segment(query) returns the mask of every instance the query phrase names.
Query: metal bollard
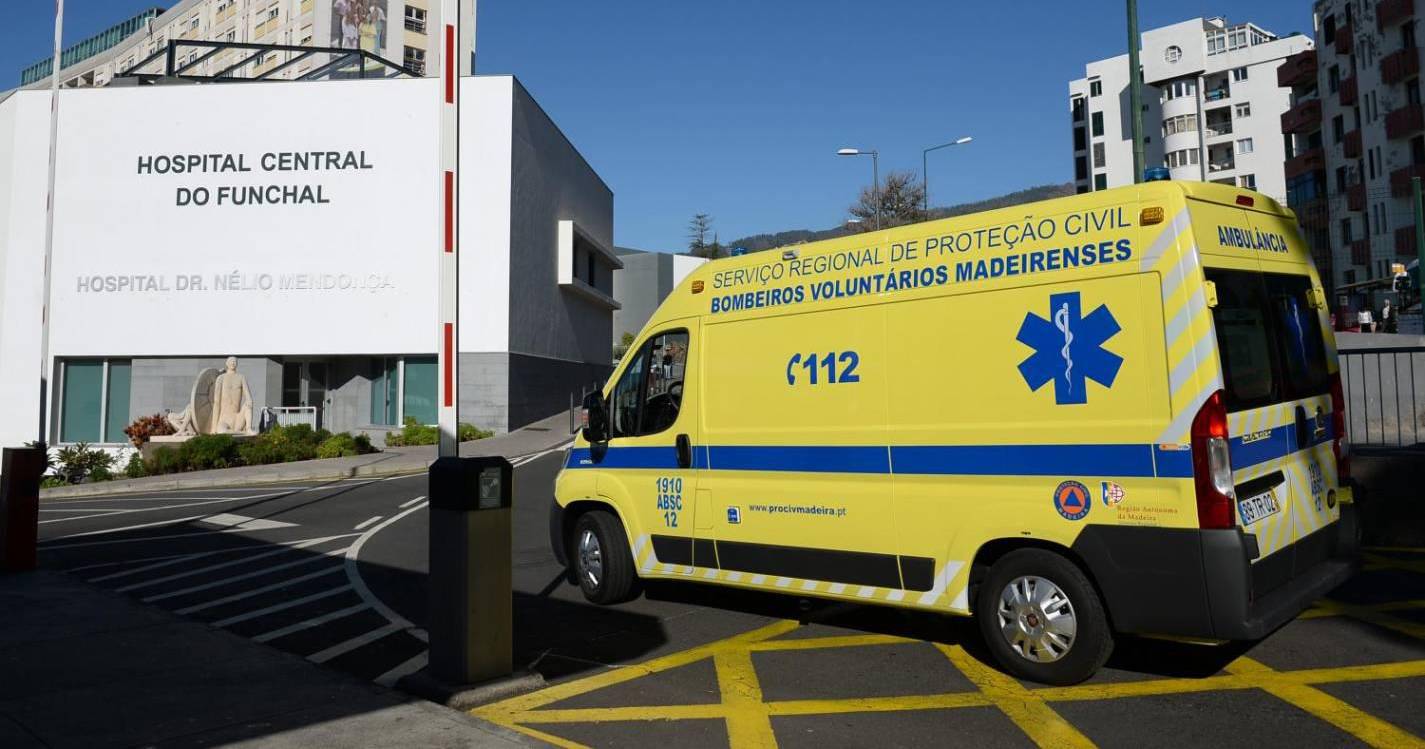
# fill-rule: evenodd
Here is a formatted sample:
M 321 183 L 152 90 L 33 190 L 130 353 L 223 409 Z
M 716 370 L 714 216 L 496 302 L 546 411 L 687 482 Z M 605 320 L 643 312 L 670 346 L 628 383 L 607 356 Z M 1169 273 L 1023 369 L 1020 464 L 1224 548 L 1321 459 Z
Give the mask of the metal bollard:
M 429 675 L 449 685 L 466 685 L 509 676 L 512 671 L 512 604 L 511 571 L 512 539 L 511 510 L 513 469 L 510 463 L 502 457 L 455 458 L 446 456 L 435 461 L 429 470 L 430 521 L 429 542 Z
M 4 448 L 0 464 L 0 570 L 18 572 L 33 570 L 37 566 L 38 496 L 41 479 L 46 466 L 46 449 L 41 447 Z

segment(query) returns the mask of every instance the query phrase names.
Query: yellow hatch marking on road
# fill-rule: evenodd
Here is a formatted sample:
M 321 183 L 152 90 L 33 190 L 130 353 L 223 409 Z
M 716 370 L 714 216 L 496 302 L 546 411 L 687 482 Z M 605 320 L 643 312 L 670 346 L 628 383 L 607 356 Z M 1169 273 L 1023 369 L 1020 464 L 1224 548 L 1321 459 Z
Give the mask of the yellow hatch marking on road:
M 1014 679 L 983 664 L 966 653 L 960 646 L 937 644 L 937 648 L 1002 712 L 1041 747 L 1094 747 L 1091 741 L 1038 697 Z
M 713 657 L 723 704 L 727 711 L 727 726 L 730 745 L 740 747 L 771 748 L 777 745 L 750 651 L 745 649 L 718 651 Z
M 799 628 L 795 621 L 778 621 L 729 638 L 550 687 L 472 710 L 473 715 L 566 749 L 581 747 L 577 742 L 541 730 L 536 726 L 577 723 L 640 722 L 719 719 L 726 722 L 730 744 L 735 747 L 776 747 L 771 717 L 896 712 L 993 706 L 1003 712 L 1038 746 L 1093 746 L 1091 741 L 1050 706 L 1058 702 L 1077 702 L 1252 689 L 1260 689 L 1372 745 L 1425 747 L 1425 741 L 1398 727 L 1317 689 L 1316 685 L 1425 677 L 1425 660 L 1279 671 L 1246 657 L 1236 659 L 1222 674 L 1201 678 L 1169 678 L 1064 687 L 1029 688 L 971 657 L 960 646 L 932 643 L 975 686 L 977 690 L 918 695 L 765 701 L 752 658 L 753 652 L 781 652 L 919 643 L 923 641 L 889 635 L 869 634 L 787 639 L 773 639 Z M 704 660 L 713 660 L 721 701 L 707 704 L 628 706 L 600 708 L 548 708 L 553 703 Z M 1425 608 L 1425 600 L 1394 601 L 1370 606 L 1323 599 L 1300 618 L 1348 617 L 1425 639 L 1425 625 L 1392 616 L 1389 612 Z M 1373 557 L 1379 565 L 1415 572 L 1418 563 Z
M 1303 683 L 1287 674 L 1285 678 L 1277 678 L 1283 674 L 1245 656 L 1228 665 L 1227 670 L 1231 673 L 1251 676 L 1262 680 L 1261 689 L 1347 732 L 1369 745 L 1377 747 L 1425 747 L 1425 741 L 1403 730 L 1318 689 Z

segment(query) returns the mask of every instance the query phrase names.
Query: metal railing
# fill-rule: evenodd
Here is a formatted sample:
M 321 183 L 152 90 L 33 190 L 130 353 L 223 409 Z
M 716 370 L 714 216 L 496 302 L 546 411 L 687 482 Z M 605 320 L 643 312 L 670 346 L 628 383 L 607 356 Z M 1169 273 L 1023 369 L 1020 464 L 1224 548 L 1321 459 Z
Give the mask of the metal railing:
M 362 78 L 420 77 L 424 75 L 365 50 L 344 48 L 195 40 L 170 40 L 147 57 L 119 72 L 116 77 L 137 79 L 140 84 L 150 84 L 164 79 L 200 82 L 226 82 L 272 80 L 276 74 L 310 58 L 316 67 L 297 76 L 296 80 L 309 80 L 327 77 Z M 202 63 L 226 51 L 233 51 L 238 61 L 210 73 L 195 72 Z M 288 59 L 270 68 L 260 70 L 261 61 L 269 54 L 286 54 Z M 248 66 L 253 66 L 252 75 L 241 75 Z
M 306 424 L 314 429 L 318 428 L 318 416 L 316 407 L 305 406 L 307 407 L 267 407 L 274 417 L 278 426 L 289 426 L 301 424 Z
M 1416 446 L 1425 441 L 1425 404 L 1419 396 L 1425 394 L 1425 346 L 1412 347 L 1347 349 L 1338 351 L 1346 409 L 1347 436 L 1353 447 L 1382 448 L 1396 448 Z

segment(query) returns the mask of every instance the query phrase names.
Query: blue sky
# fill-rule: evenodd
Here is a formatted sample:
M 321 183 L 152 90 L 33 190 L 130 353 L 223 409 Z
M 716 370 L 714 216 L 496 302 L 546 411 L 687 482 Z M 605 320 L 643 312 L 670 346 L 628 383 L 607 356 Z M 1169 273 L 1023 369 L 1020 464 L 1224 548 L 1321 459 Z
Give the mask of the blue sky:
M 1082 75 L 1084 63 L 1126 50 L 1123 0 L 976 3 L 972 14 L 948 0 L 741 0 L 700 4 L 659 0 L 484 0 L 480 5 L 477 66 L 482 73 L 515 73 L 616 193 L 616 243 L 645 249 L 678 250 L 684 246 L 687 220 L 696 212 L 709 213 L 723 241 L 748 234 L 795 228 L 824 228 L 840 222 L 860 186 L 870 184 L 870 159 L 835 157 L 839 146 L 877 148 L 882 169 L 920 170 L 921 149 L 969 134 L 974 143 L 931 154 L 930 181 L 932 203 L 950 204 L 1071 178 L 1066 81 Z M 1230 22 L 1251 21 L 1279 34 L 1312 32 L 1310 0 L 1240 0 L 1234 3 L 1140 0 L 1140 26 L 1145 29 L 1199 16 L 1226 15 Z M 7 0 L 7 23 L 0 27 L 0 87 L 17 85 L 20 68 L 49 54 L 53 0 Z M 66 44 L 82 39 L 154 3 L 150 0 L 67 0 Z

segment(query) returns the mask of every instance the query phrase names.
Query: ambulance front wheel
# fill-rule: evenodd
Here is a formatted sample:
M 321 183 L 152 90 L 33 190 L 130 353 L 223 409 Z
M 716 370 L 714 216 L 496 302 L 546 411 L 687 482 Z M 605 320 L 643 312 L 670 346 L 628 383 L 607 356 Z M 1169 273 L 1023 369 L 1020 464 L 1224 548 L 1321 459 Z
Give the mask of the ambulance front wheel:
M 1017 677 L 1053 685 L 1071 685 L 1089 678 L 1106 662 L 1114 642 L 1101 599 L 1083 571 L 1063 556 L 1043 549 L 1023 549 L 1009 553 L 996 562 L 981 583 L 976 598 L 976 616 L 985 643 L 1004 669 Z
M 590 602 L 602 605 L 618 603 L 632 599 L 639 594 L 639 582 L 623 525 L 615 514 L 602 510 L 593 510 L 581 515 L 575 524 L 570 549 L 570 561 L 583 594 Z

